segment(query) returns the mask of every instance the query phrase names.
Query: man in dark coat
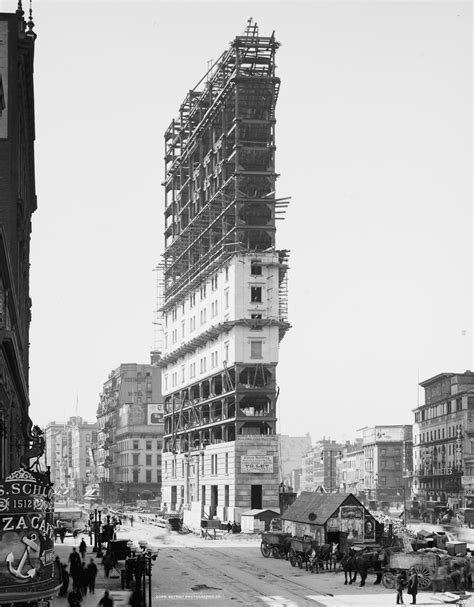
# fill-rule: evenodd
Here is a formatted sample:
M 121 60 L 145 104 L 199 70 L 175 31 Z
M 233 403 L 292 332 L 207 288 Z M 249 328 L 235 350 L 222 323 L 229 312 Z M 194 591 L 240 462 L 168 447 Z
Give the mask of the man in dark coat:
M 408 584 L 407 593 L 411 595 L 412 597 L 412 603 L 410 604 L 416 604 L 416 598 L 418 591 L 418 576 L 416 572 L 413 572 L 410 576 L 408 582 Z
M 84 538 L 82 538 L 79 546 L 79 550 L 82 559 L 85 559 L 85 557 L 87 550 L 87 546 L 84 540 Z
M 92 558 L 91 557 L 89 564 L 87 565 L 88 583 L 89 590 L 91 594 L 95 594 L 95 582 L 98 570 L 97 566 Z

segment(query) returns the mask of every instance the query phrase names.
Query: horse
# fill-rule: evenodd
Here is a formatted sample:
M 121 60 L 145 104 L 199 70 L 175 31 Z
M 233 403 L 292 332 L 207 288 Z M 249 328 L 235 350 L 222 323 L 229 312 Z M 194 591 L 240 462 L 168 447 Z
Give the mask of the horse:
M 373 571 L 376 575 L 376 579 L 374 584 L 380 584 L 382 579 L 383 567 L 387 557 L 384 551 L 377 551 L 363 552 L 356 554 L 351 550 L 341 558 L 341 566 L 345 574 L 345 584 L 351 584 L 355 582 L 359 573 L 360 578 L 360 587 L 365 586 L 366 581 L 369 571 Z M 348 575 L 349 573 L 349 582 L 347 581 Z

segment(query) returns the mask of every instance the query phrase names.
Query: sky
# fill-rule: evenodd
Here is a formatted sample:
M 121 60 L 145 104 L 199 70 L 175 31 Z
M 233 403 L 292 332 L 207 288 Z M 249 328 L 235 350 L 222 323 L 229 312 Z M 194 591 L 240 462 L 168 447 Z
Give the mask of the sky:
M 33 302 L 30 341 L 30 417 L 41 425 L 78 414 L 93 422 L 101 390 L 109 372 L 123 362 L 147 363 L 154 343 L 153 311 L 156 307 L 155 268 L 163 251 L 164 133 L 186 95 L 252 16 L 264 36 L 274 32 L 281 45 L 276 60 L 282 84 L 276 114 L 278 197 L 292 196 L 285 220 L 278 223 L 277 246 L 290 250 L 289 315 L 292 327 L 280 345 L 278 429 L 283 434 L 351 440 L 363 425 L 413 424 L 413 410 L 423 399 L 417 383 L 441 372 L 462 372 L 472 368 L 472 5 L 466 2 L 213 2 L 53 2 L 34 0 L 33 14 L 38 36 L 35 49 L 36 183 L 39 210 L 34 214 L 31 247 L 31 294 Z M 0 12 L 14 12 L 15 0 L 0 0 Z

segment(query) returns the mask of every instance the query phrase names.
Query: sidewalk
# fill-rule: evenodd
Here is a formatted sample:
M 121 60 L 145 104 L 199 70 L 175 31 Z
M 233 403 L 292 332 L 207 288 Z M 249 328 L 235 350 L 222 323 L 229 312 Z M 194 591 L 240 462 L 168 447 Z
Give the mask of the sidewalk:
M 88 593 L 82 600 L 81 607 L 96 607 L 98 602 L 103 595 L 105 589 L 109 590 L 110 595 L 114 598 L 114 607 L 120 607 L 128 604 L 128 599 L 130 595 L 130 591 L 121 591 L 121 578 L 106 578 L 104 572 L 101 562 L 102 559 L 97 559 L 95 554 L 89 544 L 89 539 L 86 535 L 84 538 L 87 544 L 87 552 L 84 561 L 87 565 L 92 557 L 98 568 L 98 572 L 96 582 L 95 594 Z M 67 564 L 69 569 L 68 559 L 73 547 L 78 551 L 79 544 L 83 536 L 79 536 L 75 539 L 69 536 L 64 539 L 64 544 L 61 544 L 58 537 L 58 543 L 55 543 L 55 555 L 59 557 L 62 563 Z M 51 607 L 68 607 L 67 595 L 64 597 L 57 597 L 51 601 Z M 72 580 L 70 580 L 69 591 L 72 589 Z M 119 562 L 119 566 L 124 564 Z

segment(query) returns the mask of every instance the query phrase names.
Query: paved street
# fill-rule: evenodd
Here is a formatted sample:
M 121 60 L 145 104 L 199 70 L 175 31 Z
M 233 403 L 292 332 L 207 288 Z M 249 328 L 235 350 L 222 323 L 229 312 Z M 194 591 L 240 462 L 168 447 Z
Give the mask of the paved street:
M 259 547 L 260 540 L 231 535 L 219 540 L 205 540 L 193 535 L 169 534 L 163 529 L 138 522 L 132 528 L 124 526 L 118 535 L 119 539 L 146 540 L 160 550 L 153 568 L 152 587 L 152 605 L 172 605 L 176 607 L 200 606 L 225 607 L 230 605 L 263 606 L 268 605 L 294 607 L 306 606 L 351 607 L 357 606 L 372 607 L 395 604 L 395 593 L 380 586 L 373 586 L 373 576 L 369 576 L 369 583 L 363 589 L 356 585 L 345 587 L 343 574 L 334 575 L 334 573 L 313 574 L 291 567 L 289 562 L 262 557 Z M 106 586 L 114 591 L 120 591 L 120 580 L 106 580 L 100 570 L 95 597 L 88 596 L 83 602 L 83 607 L 95 607 Z M 443 604 L 442 596 L 431 593 L 420 593 L 418 597 L 418 604 L 425 605 Z M 64 562 L 74 545 L 78 545 L 80 539 L 66 538 L 65 545 L 58 545 L 58 554 Z M 66 607 L 67 601 L 63 598 L 56 598 L 52 605 Z M 114 607 L 119 607 L 126 594 L 121 597 L 119 592 Z

